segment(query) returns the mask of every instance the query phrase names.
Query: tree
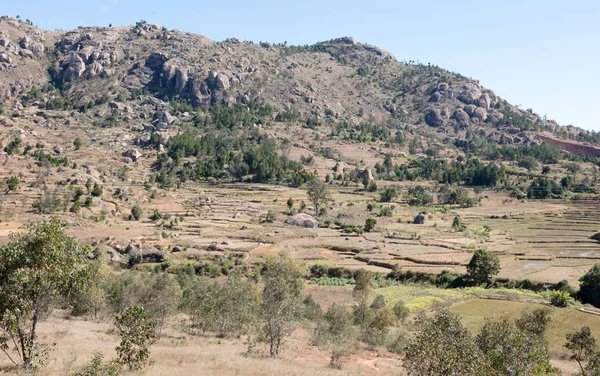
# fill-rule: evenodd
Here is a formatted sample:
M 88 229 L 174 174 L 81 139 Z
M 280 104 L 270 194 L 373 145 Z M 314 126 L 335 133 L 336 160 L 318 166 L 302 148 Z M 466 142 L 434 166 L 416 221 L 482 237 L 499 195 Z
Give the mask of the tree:
M 457 214 L 453 219 L 452 228 L 454 231 L 461 232 L 465 230 L 466 228 L 466 227 L 462 221 L 461 217 Z
M 476 376 L 493 374 L 485 356 L 481 351 L 467 329 L 463 326 L 459 316 L 445 309 L 437 312 L 432 318 L 421 317 L 418 322 L 419 330 L 416 336 L 409 344 L 406 350 L 406 358 L 404 365 L 410 375 L 424 376 L 428 375 L 463 375 Z
M 147 314 L 143 307 L 133 305 L 115 315 L 115 324 L 121 337 L 121 342 L 116 348 L 121 364 L 128 366 L 130 370 L 138 370 L 144 367 L 148 363 L 151 345 L 156 342 L 157 338 L 153 321 L 149 319 Z
M 485 249 L 478 249 L 474 254 L 467 267 L 468 277 L 474 282 L 478 284 L 489 284 L 492 280 L 500 271 L 500 265 L 498 257 Z
M 372 288 L 372 280 L 373 276 L 371 272 L 361 269 L 358 273 L 355 279 L 355 285 L 353 289 L 353 296 L 357 304 L 354 310 L 354 315 L 355 323 L 362 328 L 364 327 L 367 321 L 369 313 L 368 310 L 368 301 Z
M 19 179 L 15 176 L 12 176 L 6 179 L 7 188 L 7 192 L 14 191 L 17 189 L 19 183 Z
M 396 199 L 397 195 L 398 197 L 398 193 L 395 188 L 389 187 L 383 188 L 385 189 L 380 190 L 380 202 L 391 202 Z
M 476 342 L 479 348 L 486 356 L 491 366 L 498 375 L 548 375 L 553 373 L 549 360 L 549 355 L 546 341 L 543 337 L 520 329 L 506 318 L 488 318 L 476 338 Z
M 72 313 L 76 315 L 90 313 L 93 319 L 97 319 L 98 315 L 107 302 L 107 294 L 105 288 L 107 282 L 110 276 L 111 271 L 105 260 L 99 255 L 98 259 L 91 261 L 88 266 L 89 283 L 82 289 L 74 292 L 71 297 Z
M 398 322 L 404 322 L 408 316 L 410 312 L 403 301 L 401 300 L 400 300 L 393 306 L 392 310 L 396 319 L 396 325 L 398 325 Z
M 364 231 L 367 232 L 371 232 L 375 227 L 377 223 L 376 219 L 372 218 L 367 218 L 365 221 Z
M 293 198 L 289 197 L 291 198 L 288 198 L 287 202 L 287 206 L 290 211 L 293 208 L 294 204 L 295 203 Z
M 568 163 L 565 163 L 563 166 L 572 176 L 574 183 L 576 180 L 576 176 L 581 170 L 582 169 L 580 165 L 576 163 L 572 162 Z
M 102 186 L 97 183 L 95 183 L 92 190 L 91 191 L 91 195 L 95 197 L 99 197 L 103 194 L 103 190 Z
M 75 150 L 81 150 L 79 149 L 83 146 L 83 142 L 82 139 L 78 137 L 74 140 L 73 144 L 75 148 Z
M 551 321 L 550 314 L 551 314 L 551 310 L 547 308 L 540 308 L 532 310 L 523 311 L 520 318 L 516 320 L 515 324 L 516 324 L 518 328 L 526 332 L 529 332 L 535 335 L 542 336 L 545 334 L 548 325 Z
M 284 338 L 293 330 L 292 324 L 297 318 L 301 312 L 302 302 L 303 282 L 301 278 L 301 272 L 288 254 L 282 252 L 276 257 L 268 259 L 265 263 L 263 273 L 263 280 L 264 284 L 263 293 L 262 311 L 263 317 L 263 330 L 264 336 L 270 347 L 270 356 L 276 356 L 280 354 Z
M 147 315 L 153 322 L 155 330 L 157 336 L 160 336 L 167 318 L 175 314 L 180 303 L 182 294 L 180 285 L 166 273 L 162 273 L 150 281 L 143 281 L 144 288 L 138 290 L 138 298 L 137 303 L 144 307 Z
M 142 217 L 143 213 L 143 211 L 141 207 L 137 204 L 136 204 L 132 207 L 131 211 L 131 215 L 132 219 L 136 220 L 136 221 L 140 219 Z
M 321 209 L 325 207 L 331 199 L 330 194 L 325 184 L 315 178 L 308 183 L 307 195 L 311 203 L 313 204 L 315 212 L 315 216 L 319 216 Z
M 583 376 L 587 374 L 583 366 L 582 361 L 595 354 L 597 348 L 595 339 L 593 336 L 589 327 L 586 326 L 581 328 L 581 330 L 567 334 L 566 339 L 565 347 L 571 351 L 575 359 L 578 363 L 581 369 Z
M 433 195 L 426 187 L 419 185 L 413 188 L 409 188 L 407 194 L 407 198 L 409 205 L 414 206 L 419 206 L 428 205 L 433 202 Z
M 600 307 L 600 263 L 597 263 L 583 276 L 579 279 L 580 283 L 579 297 L 585 302 L 587 302 L 597 307 Z
M 15 365 L 20 364 L 28 370 L 43 362 L 47 347 L 37 341 L 37 326 L 43 315 L 49 313 L 53 303 L 60 297 L 66 297 L 71 293 L 83 289 L 89 280 L 88 273 L 85 268 L 85 252 L 74 239 L 65 235 L 64 224 L 57 219 L 27 223 L 26 232 L 11 234 L 9 244 L 0 249 L 0 302 L 0 347 Z M 13 351 L 19 358 L 10 355 Z

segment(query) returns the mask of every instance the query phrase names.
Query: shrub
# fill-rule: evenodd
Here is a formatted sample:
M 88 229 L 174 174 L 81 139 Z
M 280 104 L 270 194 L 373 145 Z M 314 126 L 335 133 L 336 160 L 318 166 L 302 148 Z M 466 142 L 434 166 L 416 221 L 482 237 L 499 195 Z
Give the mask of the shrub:
M 276 213 L 274 211 L 270 210 L 267 213 L 265 221 L 269 223 L 274 223 L 276 220 Z
M 595 306 L 600 308 L 600 263 L 597 263 L 583 276 L 580 279 L 580 288 L 579 295 L 582 300 Z
M 397 198 L 398 194 L 397 190 L 391 187 L 387 187 L 381 190 L 380 191 L 380 202 L 391 202 Z
M 377 222 L 376 219 L 372 218 L 367 218 L 365 222 L 364 231 L 367 232 L 371 232 L 375 227 Z
M 150 220 L 155 221 L 163 218 L 163 216 L 161 212 L 157 209 L 155 209 L 153 213 L 149 218 Z
M 119 358 L 120 363 L 127 366 L 132 370 L 138 370 L 144 367 L 148 363 L 150 354 L 150 347 L 157 339 L 154 323 L 149 318 L 143 307 L 133 305 L 129 307 L 122 312 L 115 315 L 115 324 L 121 337 L 121 342 L 116 348 Z
M 78 137 L 74 140 L 73 144 L 75 148 L 75 150 L 79 150 L 83 145 L 83 143 L 82 139 Z
M 488 284 L 492 281 L 493 277 L 499 273 L 500 269 L 500 263 L 498 257 L 485 249 L 478 249 L 474 254 L 467 267 L 468 277 L 474 282 L 478 284 Z
M 551 304 L 557 307 L 566 307 L 568 306 L 570 301 L 571 301 L 571 297 L 569 293 L 561 291 L 555 290 L 554 290 L 550 292 L 550 300 Z
M 131 216 L 134 220 L 139 221 L 143 214 L 143 211 L 141 207 L 137 204 L 136 204 L 132 207 L 131 212 Z
M 91 195 L 95 197 L 100 197 L 103 193 L 103 188 L 97 183 L 95 183 L 92 190 L 91 191 Z
M 380 210 L 380 214 L 378 214 L 382 217 L 391 217 L 393 214 L 393 210 L 388 206 L 382 206 Z

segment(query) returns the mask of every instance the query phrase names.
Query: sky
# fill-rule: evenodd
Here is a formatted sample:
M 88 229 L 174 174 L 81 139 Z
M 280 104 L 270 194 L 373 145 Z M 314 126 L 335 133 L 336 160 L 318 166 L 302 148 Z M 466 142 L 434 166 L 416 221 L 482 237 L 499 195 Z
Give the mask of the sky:
M 230 37 L 257 42 L 264 41 L 302 45 L 344 36 L 352 36 L 360 42 L 376 45 L 392 52 L 398 60 L 413 60 L 432 64 L 479 80 L 483 85 L 511 103 L 547 116 L 563 125 L 571 124 L 585 129 L 600 131 L 600 120 L 595 113 L 600 107 L 600 0 L 501 0 L 497 1 L 465 0 L 344 0 L 258 0 L 246 1 L 222 0 L 218 1 L 190 0 L 97 0 L 93 1 L 53 0 L 0 0 L 0 13 L 29 20 L 43 29 L 73 29 L 79 26 L 131 25 L 141 20 L 175 29 L 201 34 L 217 41 Z

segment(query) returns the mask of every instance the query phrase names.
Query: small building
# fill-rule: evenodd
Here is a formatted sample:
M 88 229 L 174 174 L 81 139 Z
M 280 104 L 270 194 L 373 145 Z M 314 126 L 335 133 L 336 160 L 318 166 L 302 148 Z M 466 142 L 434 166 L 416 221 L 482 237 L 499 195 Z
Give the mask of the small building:
M 419 213 L 414 219 L 414 224 L 424 224 L 425 222 L 425 215 L 423 213 Z

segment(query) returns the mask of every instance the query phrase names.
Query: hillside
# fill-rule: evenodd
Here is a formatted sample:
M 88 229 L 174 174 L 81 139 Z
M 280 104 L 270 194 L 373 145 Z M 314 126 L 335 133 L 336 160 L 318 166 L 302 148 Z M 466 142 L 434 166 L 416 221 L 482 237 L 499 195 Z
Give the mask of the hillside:
M 567 308 L 553 307 L 551 313 L 558 321 L 570 314 L 569 333 L 585 322 L 598 336 L 600 325 L 589 302 L 576 294 L 582 276 L 600 260 L 600 217 L 598 181 L 600 174 L 600 134 L 563 126 L 507 102 L 475 80 L 436 66 L 393 56 L 386 50 L 345 37 L 306 46 L 249 42 L 231 38 L 218 43 L 206 37 L 140 22 L 134 26 L 82 27 L 72 31 L 46 31 L 10 17 L 0 18 L 0 253 L 13 234 L 25 231 L 28 223 L 56 217 L 65 224 L 65 233 L 86 248 L 80 265 L 99 267 L 94 309 L 79 306 L 87 297 L 63 297 L 45 313 L 39 329 L 45 342 L 58 342 L 57 353 L 40 374 L 69 374 L 84 367 L 96 349 L 110 358 L 118 338 L 109 321 L 130 304 L 158 307 L 163 333 L 153 350 L 156 363 L 138 374 L 197 374 L 199 368 L 210 374 L 362 374 L 404 374 L 406 343 L 417 334 L 413 319 L 449 306 L 465 318 L 466 325 L 474 334 L 484 319 L 504 304 L 512 320 L 524 309 L 545 307 L 555 290 L 565 291 Z M 266 261 L 280 254 L 290 255 L 290 270 L 297 268 L 298 294 L 304 315 L 289 326 L 282 357 L 269 359 L 264 348 L 252 342 L 257 334 Z M 351 348 L 339 355 L 342 370 L 330 369 L 336 349 L 316 344 L 313 338 L 323 326 L 324 311 L 331 308 L 346 325 Z M 376 313 L 384 327 L 371 338 L 349 315 L 359 307 L 353 288 L 363 274 L 369 277 L 361 306 Z M 552 364 L 567 372 L 578 369 L 564 345 L 567 328 L 557 324 L 549 327 Z M 484 251 L 498 259 L 498 271 L 484 283 L 468 279 L 468 266 L 474 255 Z M 384 314 L 397 304 L 406 304 L 407 325 Z M 6 359 L 0 358 L 0 374 L 18 372 Z
M 146 96 L 183 101 L 194 106 L 224 103 L 231 105 L 257 99 L 274 107 L 277 112 L 298 111 L 300 121 L 313 117 L 320 120 L 335 117 L 336 122 L 345 121 L 351 128 L 365 122 L 382 126 L 392 134 L 407 126 L 428 126 L 443 141 L 446 137 L 462 139 L 466 128 L 501 144 L 540 142 L 534 135 L 523 131 L 546 130 L 557 133 L 557 123 L 543 119 L 531 110 L 525 111 L 511 105 L 475 80 L 429 65 L 398 61 L 388 51 L 345 37 L 309 46 L 291 46 L 244 42 L 231 38 L 223 42 L 214 42 L 205 37 L 142 23 L 135 26 L 110 28 L 84 27 L 69 32 L 47 32 L 13 19 L 5 18 L 0 24 L 1 78 L 0 95 L 6 100 L 25 98 L 32 87 L 47 88 L 33 103 L 47 104 L 58 96 L 66 102 L 63 106 L 77 109 L 89 103 L 94 103 L 106 93 L 111 101 L 117 98 L 135 99 L 127 107 L 131 124 L 141 124 L 148 113 L 139 97 Z M 102 116 L 108 109 L 104 106 L 93 106 L 94 117 Z M 79 121 L 89 121 L 86 116 Z

